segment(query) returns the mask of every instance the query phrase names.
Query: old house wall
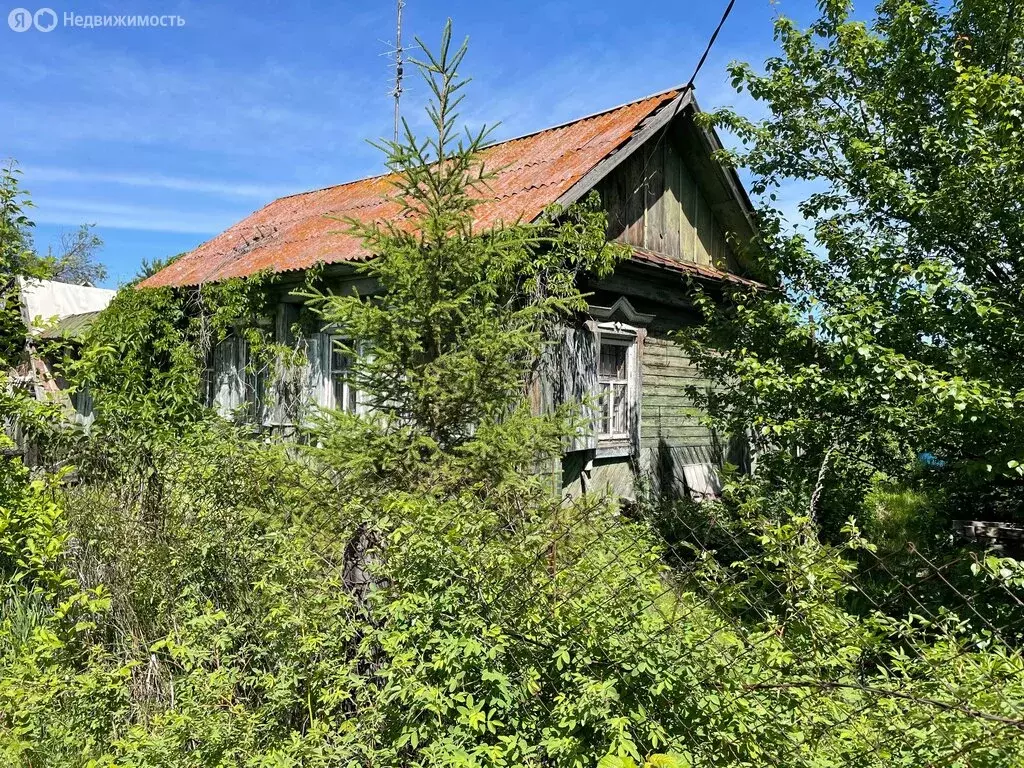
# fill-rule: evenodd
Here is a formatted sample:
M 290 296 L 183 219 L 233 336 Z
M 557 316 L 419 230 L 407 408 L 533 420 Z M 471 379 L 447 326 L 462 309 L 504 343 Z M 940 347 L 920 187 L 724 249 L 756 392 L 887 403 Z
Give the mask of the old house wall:
M 688 386 L 709 387 L 672 337 L 674 331 L 699 321 L 696 312 L 685 304 L 685 280 L 678 272 L 628 265 L 610 282 L 595 284 L 592 305 L 610 306 L 624 295 L 645 319 L 637 330 L 635 361 L 636 402 L 631 405 L 631 444 L 628 451 L 601 443 L 593 427 L 581 430 L 558 466 L 537 468 L 551 477 L 551 486 L 569 495 L 606 490 L 631 498 L 642 485 L 661 495 L 702 497 L 716 494 L 720 488 L 718 470 L 726 452 L 716 435 L 703 426 L 686 390 Z M 723 194 L 696 160 L 686 132 L 672 131 L 638 149 L 597 186 L 608 213 L 610 238 L 676 261 L 728 270 L 737 268 L 719 212 L 723 209 Z M 548 351 L 532 395 L 543 410 L 563 402 L 575 401 L 597 391 L 597 343 L 594 329 L 581 321 L 564 329 L 560 342 Z M 302 421 L 281 404 L 290 397 L 305 405 L 332 406 L 328 374 L 330 339 L 326 333 L 298 341 L 310 360 L 297 377 L 299 393 L 271 393 L 262 423 L 272 428 L 286 428 Z M 214 375 L 215 389 L 237 405 L 244 399 L 236 370 L 241 358 L 237 350 L 226 350 L 222 359 L 229 369 L 221 376 Z M 278 316 L 278 340 L 293 342 L 284 330 L 295 311 L 295 305 L 284 306 Z M 363 286 L 359 294 L 372 293 L 373 286 Z
M 690 318 L 663 314 L 655 320 L 647 337 L 642 356 L 642 368 L 640 456 L 640 466 L 655 492 L 662 495 L 703 497 L 717 494 L 720 489 L 717 469 L 721 466 L 723 448 L 718 437 L 701 422 L 701 412 L 694 406 L 687 389 L 692 386 L 704 390 L 712 386 L 688 359 L 680 346 L 669 334 L 685 325 Z
M 703 498 L 716 495 L 720 490 L 719 469 L 726 451 L 718 436 L 701 423 L 701 413 L 693 404 L 688 387 L 705 389 L 711 386 L 672 337 L 674 332 L 698 320 L 694 312 L 657 305 L 638 297 L 632 302 L 643 312 L 659 311 L 637 340 L 638 394 L 635 414 L 638 424 L 633 449 L 628 455 L 602 456 L 600 441 L 591 428 L 575 441 L 561 463 L 561 490 L 573 498 L 585 492 L 609 491 L 620 497 L 632 498 L 644 488 L 659 496 Z M 556 385 L 556 390 L 564 393 L 565 400 L 554 399 L 556 404 L 578 397 L 589 374 L 571 372 L 581 368 L 562 364 L 554 374 L 572 378 L 571 383 Z M 561 346 L 555 352 L 568 360 L 567 347 Z M 576 330 L 576 346 L 587 331 Z
M 626 295 L 638 311 L 654 316 L 639 343 L 639 434 L 632 455 L 602 458 L 599 450 L 570 452 L 562 463 L 562 488 L 572 496 L 588 490 L 610 490 L 620 496 L 631 497 L 643 486 L 660 495 L 703 498 L 717 494 L 721 489 L 719 469 L 728 451 L 718 436 L 704 426 L 687 390 L 691 385 L 703 389 L 710 386 L 672 337 L 673 332 L 699 321 L 698 315 L 681 300 L 685 287 L 680 275 L 667 275 L 662 279 L 620 279 L 604 286 L 607 292 Z M 734 270 L 737 262 L 703 181 L 705 174 L 693 161 L 692 131 L 670 131 L 636 151 L 598 186 L 609 219 L 609 238 L 677 261 Z M 612 298 L 599 296 L 594 299 L 608 304 Z
M 245 339 L 233 334 L 219 341 L 210 352 L 206 374 L 206 403 L 225 418 L 241 420 L 272 432 L 288 435 L 313 418 L 317 409 L 340 407 L 339 398 L 348 398 L 347 407 L 362 411 L 364 406 L 347 387 L 340 386 L 332 374 L 333 366 L 341 359 L 336 354 L 335 337 L 329 328 L 300 327 L 301 303 L 291 295 L 287 286 L 281 289 L 271 318 L 267 318 L 268 327 L 273 329 L 272 341 L 284 349 L 272 357 L 254 355 Z M 337 279 L 329 287 L 338 294 L 356 282 Z

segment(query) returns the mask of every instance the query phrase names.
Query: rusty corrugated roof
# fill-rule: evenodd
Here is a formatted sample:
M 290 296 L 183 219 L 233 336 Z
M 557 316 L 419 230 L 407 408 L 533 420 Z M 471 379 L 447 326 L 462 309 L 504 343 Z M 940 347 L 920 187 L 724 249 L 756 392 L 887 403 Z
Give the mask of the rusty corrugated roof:
M 392 177 L 384 175 L 278 199 L 202 245 L 141 283 L 145 287 L 194 285 L 268 270 L 279 272 L 306 269 L 320 263 L 328 264 L 366 259 L 361 241 L 340 231 L 345 226 L 336 219 L 351 217 L 368 223 L 397 216 L 399 205 L 386 199 L 393 190 Z M 475 212 L 476 226 L 489 227 L 504 221 L 533 220 L 614 150 L 627 141 L 645 119 L 679 96 L 679 90 L 673 89 L 611 110 L 491 146 L 482 154 L 486 167 L 501 169 L 488 186 L 493 198 L 479 204 Z
M 763 283 L 746 277 L 725 271 L 713 266 L 679 261 L 658 253 L 641 248 L 633 246 L 631 256 L 632 261 L 666 269 L 681 274 L 705 278 L 710 280 L 731 282 L 756 287 L 767 287 Z

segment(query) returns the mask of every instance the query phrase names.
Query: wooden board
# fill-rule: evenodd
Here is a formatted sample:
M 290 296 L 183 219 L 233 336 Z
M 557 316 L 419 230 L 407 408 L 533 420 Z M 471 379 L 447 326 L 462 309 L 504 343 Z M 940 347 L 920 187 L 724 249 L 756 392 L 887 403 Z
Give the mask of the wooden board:
M 644 197 L 642 180 L 643 162 L 643 152 L 633 156 L 603 182 L 599 190 L 600 195 L 608 215 L 608 235 L 610 239 L 639 247 L 643 246 Z
M 660 253 L 663 252 L 664 222 L 665 173 L 663 147 L 655 141 L 645 149 L 644 154 L 646 169 L 644 176 L 644 207 L 645 205 L 643 247 Z
M 727 265 L 729 261 L 725 233 L 698 181 L 702 176 L 694 171 L 689 162 L 695 152 L 679 145 L 685 133 L 671 131 L 652 137 L 644 147 L 620 165 L 604 179 L 599 189 L 608 217 L 608 234 L 611 239 L 646 249 L 679 261 L 704 265 Z
M 662 225 L 661 240 L 659 248 L 660 252 L 667 254 L 682 254 L 681 243 L 682 220 L 683 216 L 680 198 L 681 192 L 681 174 L 682 160 L 671 141 L 666 141 L 663 146 L 662 157 L 666 182 L 665 187 L 665 193 L 661 201 L 662 213 Z

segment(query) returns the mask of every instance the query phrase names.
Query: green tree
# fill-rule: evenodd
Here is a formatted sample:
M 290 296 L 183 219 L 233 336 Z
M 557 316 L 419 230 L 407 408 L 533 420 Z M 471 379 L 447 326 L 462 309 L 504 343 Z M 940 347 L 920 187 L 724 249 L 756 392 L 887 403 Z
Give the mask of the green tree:
M 13 161 L 9 161 L 0 171 L 0 274 L 5 282 L 15 275 L 22 274 L 35 277 L 43 277 L 48 274 L 40 260 L 36 257 L 32 249 L 31 229 L 34 225 L 27 215 L 27 211 L 33 205 L 29 196 L 20 186 L 21 172 Z
M 869 24 L 855 18 L 847 1 L 821 2 L 821 16 L 805 30 L 783 16 L 774 25 L 781 50 L 759 73 L 745 63 L 732 66 L 733 83 L 765 106 L 770 117 L 754 122 L 726 109 L 712 119 L 735 132 L 742 143 L 725 158 L 751 172 L 753 190 L 763 199 L 761 241 L 756 254 L 766 272 L 776 276 L 778 289 L 736 292 L 728 309 L 704 300 L 711 324 L 691 337 L 699 362 L 726 386 L 702 400 L 735 434 L 751 429 L 765 464 L 789 473 L 787 484 L 810 491 L 823 480 L 815 511 L 829 507 L 833 530 L 857 504 L 866 482 L 877 469 L 904 478 L 920 453 L 929 453 L 946 486 L 1007 487 L 1019 504 L 1024 453 L 1024 367 L 1019 364 L 1024 314 L 1024 132 L 1024 9 L 997 0 L 882 0 Z M 795 209 L 784 209 L 778 200 L 799 195 Z
M 133 278 L 133 282 L 143 280 L 154 275 L 176 261 L 188 252 L 183 252 L 172 256 L 164 257 L 157 257 L 151 260 L 143 258 L 137 271 Z
M 83 225 L 76 230 L 61 235 L 58 248 L 49 247 L 46 255 L 40 255 L 35 247 L 32 231 L 35 225 L 28 215 L 28 210 L 33 207 L 29 194 L 21 188 L 20 181 L 22 173 L 12 159 L 0 171 L 0 276 L 10 277 L 15 275 L 83 284 L 95 284 L 106 277 L 106 269 L 96 257 L 104 242 L 93 231 L 91 225 Z
M 0 370 L 5 371 L 17 363 L 24 349 L 25 331 L 17 295 L 17 278 L 20 274 L 35 277 L 44 277 L 49 273 L 32 252 L 30 230 L 33 225 L 26 212 L 32 205 L 30 198 L 20 187 L 20 172 L 11 161 L 0 170 Z
M 73 234 L 66 234 L 61 238 L 60 251 L 56 256 L 52 251 L 41 257 L 35 250 L 32 235 L 34 224 L 27 213 L 33 204 L 29 195 L 20 185 L 21 172 L 14 161 L 9 161 L 0 171 L 0 369 L 5 370 L 17 364 L 24 349 L 25 330 L 17 294 L 17 277 L 52 279 L 78 283 L 94 283 L 106 277 L 106 270 L 96 259 L 96 251 L 102 247 L 102 240 L 85 224 Z

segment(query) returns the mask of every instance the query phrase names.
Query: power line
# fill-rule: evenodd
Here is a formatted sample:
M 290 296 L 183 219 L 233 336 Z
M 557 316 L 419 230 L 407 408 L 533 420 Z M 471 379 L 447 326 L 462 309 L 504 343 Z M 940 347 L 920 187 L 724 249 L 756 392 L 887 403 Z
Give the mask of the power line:
M 644 162 L 640 184 L 633 190 L 634 194 L 646 185 L 648 167 L 651 159 L 660 146 L 684 101 L 684 95 L 693 90 L 695 80 L 707 59 L 717 39 L 735 4 L 735 0 L 729 0 L 720 20 L 712 34 L 691 76 L 685 85 L 680 88 L 678 96 L 672 109 L 672 113 L 661 129 L 654 144 L 654 150 Z
M 683 90 L 684 93 L 693 88 L 694 82 L 708 56 L 735 4 L 735 0 L 730 0 L 718 24 L 710 38 L 706 47 L 692 75 Z

